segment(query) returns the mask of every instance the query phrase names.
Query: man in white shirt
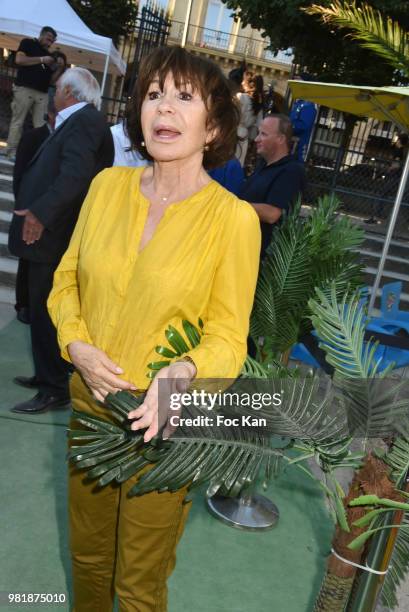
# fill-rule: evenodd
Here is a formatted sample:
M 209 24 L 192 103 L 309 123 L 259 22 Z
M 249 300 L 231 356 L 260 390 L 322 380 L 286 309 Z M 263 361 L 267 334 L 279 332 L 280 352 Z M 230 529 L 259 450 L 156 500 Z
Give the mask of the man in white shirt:
M 113 166 L 122 166 L 139 167 L 148 165 L 147 160 L 143 159 L 136 150 L 131 150 L 131 143 L 124 129 L 124 124 L 121 122 L 110 128 L 113 139 L 115 153 Z

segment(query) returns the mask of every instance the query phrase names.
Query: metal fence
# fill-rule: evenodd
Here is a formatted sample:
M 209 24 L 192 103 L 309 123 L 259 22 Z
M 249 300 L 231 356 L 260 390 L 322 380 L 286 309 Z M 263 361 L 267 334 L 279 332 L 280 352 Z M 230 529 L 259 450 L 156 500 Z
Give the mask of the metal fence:
M 134 35 L 135 47 L 131 70 L 127 80 L 126 87 L 128 94 L 132 91 L 135 82 L 137 78 L 138 70 L 141 59 L 145 56 L 149 54 L 152 49 L 165 45 L 170 31 L 171 22 L 164 10 L 148 5 L 143 7 L 141 13 L 137 18 L 136 27 Z M 133 41 L 130 42 L 131 49 L 133 45 Z
M 319 113 L 309 151 L 307 162 L 308 187 L 307 199 L 311 204 L 321 195 L 329 192 L 337 195 L 340 199 L 345 212 L 362 218 L 385 223 L 389 217 L 399 184 L 407 149 L 404 139 L 399 137 L 398 132 L 392 124 L 369 119 L 363 120 L 351 117 L 343 118 L 342 113 L 321 107 Z M 399 216 L 398 223 L 409 224 L 409 187 L 404 196 Z
M 102 104 L 102 111 L 106 114 L 108 121 L 112 124 L 116 123 L 120 117 L 124 115 L 127 103 L 132 92 L 138 73 L 140 62 L 144 56 L 148 55 L 154 48 L 165 45 L 167 41 L 171 25 L 171 22 L 164 10 L 150 4 L 143 7 L 136 20 L 135 29 L 124 45 L 125 57 L 128 66 L 122 89 L 120 96 L 116 98 L 104 96 Z

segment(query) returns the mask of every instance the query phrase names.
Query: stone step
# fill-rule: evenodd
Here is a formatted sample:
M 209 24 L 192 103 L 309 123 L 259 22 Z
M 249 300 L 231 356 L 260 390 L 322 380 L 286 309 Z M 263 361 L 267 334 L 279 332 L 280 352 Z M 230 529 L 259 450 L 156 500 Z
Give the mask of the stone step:
M 9 201 L 0 199 L 0 211 L 11 213 L 13 212 L 14 208 L 14 202 Z
M 404 274 L 404 275 L 409 273 L 409 261 L 404 258 L 399 257 L 395 256 L 388 256 L 385 263 L 385 267 L 390 270 L 397 273 Z M 380 263 L 381 253 L 374 253 L 371 251 L 365 251 L 360 251 L 361 262 L 367 267 L 378 268 Z
M 0 232 L 3 233 L 8 233 L 9 226 L 12 218 L 12 213 L 8 211 L 6 211 L 0 210 Z
M 8 249 L 8 234 L 5 232 L 0 232 L 0 257 L 8 257 L 12 258 L 13 257 L 10 253 Z
M 8 191 L 6 191 L 0 188 L 0 200 L 14 204 L 14 196 L 12 190 Z
M 409 275 L 407 274 L 388 269 L 383 269 L 382 279 L 385 282 L 391 282 L 394 280 L 398 280 L 402 281 L 403 285 L 405 285 L 405 283 L 409 283 Z M 377 268 L 375 267 L 367 266 L 364 271 L 368 274 L 375 276 L 377 272 Z
M 0 156 L 0 173 L 10 175 L 12 176 L 13 173 L 14 163 L 7 160 L 4 157 Z
M 4 192 L 9 194 L 13 194 L 13 181 L 11 176 L 4 174 L 3 175 L 0 171 L 0 192 Z
M 0 303 L 13 304 L 14 306 L 15 302 L 15 292 L 14 288 L 0 286 Z
M 361 249 L 382 252 L 383 247 L 385 238 L 381 235 L 370 234 L 372 235 L 365 234 L 365 240 L 362 245 Z M 402 240 L 392 239 L 390 245 L 388 252 L 388 255 L 394 256 L 407 257 L 409 264 L 409 243 Z
M 18 265 L 18 260 L 14 258 L 8 257 L 0 257 L 0 286 L 12 288 L 16 287 L 15 286 L 15 279 L 17 271 Z
M 4 244 L 0 243 L 0 257 L 8 257 L 13 258 L 13 256 L 9 252 L 7 244 Z
M 385 261 L 390 261 L 398 264 L 403 263 L 409 268 L 409 256 L 405 257 L 394 255 L 390 255 L 389 251 Z M 382 254 L 381 251 L 374 251 L 370 249 L 359 249 L 358 253 L 363 257 L 372 257 L 380 260 Z

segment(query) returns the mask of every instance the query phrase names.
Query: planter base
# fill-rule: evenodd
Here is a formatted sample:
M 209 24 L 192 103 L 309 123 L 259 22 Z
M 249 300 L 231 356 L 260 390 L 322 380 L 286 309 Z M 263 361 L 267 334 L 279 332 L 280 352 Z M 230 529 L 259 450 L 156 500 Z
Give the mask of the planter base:
M 223 522 L 233 527 L 244 530 L 255 531 L 272 529 L 277 524 L 279 516 L 279 511 L 273 502 L 266 497 L 258 494 L 244 495 L 237 498 L 224 497 L 216 495 L 207 500 L 207 505 L 211 514 Z

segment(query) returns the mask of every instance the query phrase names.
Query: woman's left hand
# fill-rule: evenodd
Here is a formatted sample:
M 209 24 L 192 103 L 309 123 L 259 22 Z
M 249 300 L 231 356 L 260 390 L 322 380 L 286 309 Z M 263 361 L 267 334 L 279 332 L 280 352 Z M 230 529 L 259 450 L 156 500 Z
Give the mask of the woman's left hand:
M 131 426 L 132 430 L 147 429 L 144 435 L 144 442 L 148 442 L 158 433 L 159 427 L 158 411 L 159 389 L 159 381 L 162 379 L 172 380 L 171 387 L 168 393 L 183 393 L 188 388 L 189 384 L 196 374 L 196 369 L 193 363 L 186 361 L 178 361 L 160 370 L 153 380 L 146 394 L 145 400 L 141 406 L 128 414 L 128 419 L 138 419 Z M 164 423 L 168 418 L 164 419 Z

